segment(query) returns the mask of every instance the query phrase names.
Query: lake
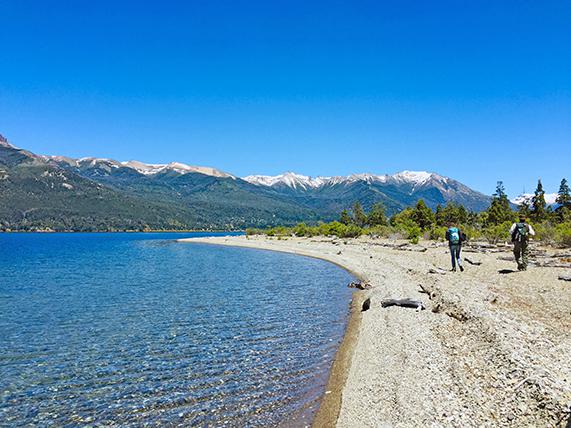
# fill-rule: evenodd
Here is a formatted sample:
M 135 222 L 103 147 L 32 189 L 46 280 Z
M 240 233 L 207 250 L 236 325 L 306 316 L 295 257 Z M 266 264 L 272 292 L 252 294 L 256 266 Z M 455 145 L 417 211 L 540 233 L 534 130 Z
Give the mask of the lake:
M 0 234 L 0 426 L 121 425 L 220 426 L 309 425 L 325 389 L 328 373 L 348 320 L 351 291 L 345 286 L 353 279 L 347 271 L 325 261 L 294 255 L 259 250 L 174 242 L 178 238 L 216 234 L 192 233 L 105 233 L 97 234 Z

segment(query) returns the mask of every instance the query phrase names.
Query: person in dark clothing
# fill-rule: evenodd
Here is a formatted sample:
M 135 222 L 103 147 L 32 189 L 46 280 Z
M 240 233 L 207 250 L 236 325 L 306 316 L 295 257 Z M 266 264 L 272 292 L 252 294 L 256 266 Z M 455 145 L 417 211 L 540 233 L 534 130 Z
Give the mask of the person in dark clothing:
M 446 239 L 448 242 L 451 255 L 452 271 L 456 271 L 456 265 L 458 265 L 460 271 L 465 271 L 461 263 L 461 247 L 464 240 L 465 235 L 461 232 L 459 228 L 451 224 L 450 224 L 448 229 L 446 233 Z
M 527 270 L 529 252 L 528 245 L 529 237 L 535 235 L 535 232 L 530 224 L 526 223 L 526 217 L 520 214 L 519 218 L 519 222 L 512 225 L 510 229 L 510 233 L 514 247 L 514 255 L 518 266 L 518 270 L 523 271 Z

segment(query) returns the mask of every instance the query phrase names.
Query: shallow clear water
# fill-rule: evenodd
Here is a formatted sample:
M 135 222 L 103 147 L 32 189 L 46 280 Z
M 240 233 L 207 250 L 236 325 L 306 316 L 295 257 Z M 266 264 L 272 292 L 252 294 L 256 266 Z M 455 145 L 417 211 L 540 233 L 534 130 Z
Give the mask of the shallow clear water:
M 273 252 L 206 245 L 175 243 L 173 239 L 197 234 L 0 234 L 0 426 L 122 425 L 243 426 L 286 424 L 301 425 L 313 416 L 347 320 L 350 291 L 345 285 L 352 279 L 346 271 L 320 260 Z

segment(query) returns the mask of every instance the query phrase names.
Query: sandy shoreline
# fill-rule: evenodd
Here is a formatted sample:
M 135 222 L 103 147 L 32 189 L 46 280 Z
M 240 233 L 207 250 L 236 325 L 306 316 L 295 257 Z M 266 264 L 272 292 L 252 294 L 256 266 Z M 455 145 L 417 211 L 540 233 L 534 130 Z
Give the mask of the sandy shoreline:
M 571 289 L 569 283 L 557 280 L 558 275 L 570 271 L 563 268 L 532 268 L 526 272 L 498 273 L 513 268 L 515 263 L 499 259 L 509 253 L 467 254 L 468 258 L 482 262 L 481 266 L 467 265 L 464 273 L 431 274 L 428 269 L 439 267 L 448 270 L 450 261 L 445 247 L 428 248 L 425 252 L 401 251 L 383 246 L 384 241 L 365 238 L 346 240 L 326 238 L 289 238 L 285 240 L 241 236 L 192 238 L 185 241 L 237 246 L 281 251 L 319 258 L 336 263 L 372 284 L 374 289 L 354 293 L 352 316 L 331 372 L 326 393 L 313 426 L 364 427 L 405 426 L 566 426 L 571 399 L 571 315 Z M 406 298 L 423 300 L 428 310 L 420 312 L 399 307 L 381 308 L 380 301 L 384 298 Z M 371 297 L 371 310 L 360 314 L 361 301 Z M 419 292 L 419 283 L 435 294 L 433 299 Z

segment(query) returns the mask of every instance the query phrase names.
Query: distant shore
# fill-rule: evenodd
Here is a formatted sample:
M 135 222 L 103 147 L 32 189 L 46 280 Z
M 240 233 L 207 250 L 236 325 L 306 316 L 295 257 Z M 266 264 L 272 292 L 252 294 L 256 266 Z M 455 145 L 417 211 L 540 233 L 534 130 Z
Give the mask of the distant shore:
M 571 368 L 568 363 L 571 347 L 571 320 L 567 309 L 571 306 L 571 294 L 568 283 L 556 279 L 569 268 L 531 268 L 526 272 L 511 272 L 515 266 L 505 249 L 487 253 L 465 253 L 469 260 L 480 262 L 479 266 L 467 264 L 464 273 L 447 272 L 450 263 L 447 248 L 433 243 L 400 249 L 388 241 L 365 238 L 347 240 L 323 237 L 278 239 L 265 237 L 221 236 L 183 239 L 178 241 L 225 245 L 281 251 L 319 258 L 338 264 L 371 284 L 373 289 L 354 293 L 352 313 L 344 339 L 331 370 L 327 390 L 315 419 L 314 426 L 426 426 L 436 423 L 445 426 L 566 426 L 571 399 Z M 380 303 L 383 298 L 410 298 L 423 301 L 428 310 L 420 311 L 400 307 L 382 308 Z M 371 298 L 371 308 L 365 312 L 359 311 L 365 298 Z M 419 283 L 432 295 L 420 293 Z

